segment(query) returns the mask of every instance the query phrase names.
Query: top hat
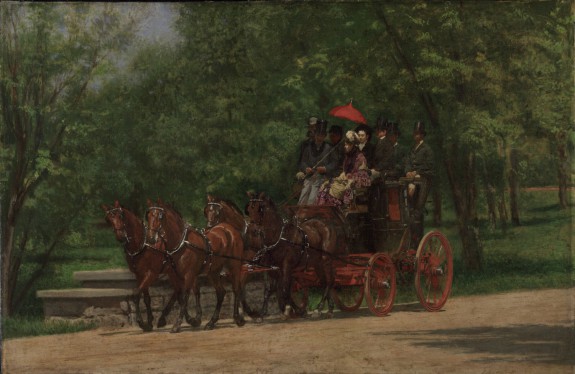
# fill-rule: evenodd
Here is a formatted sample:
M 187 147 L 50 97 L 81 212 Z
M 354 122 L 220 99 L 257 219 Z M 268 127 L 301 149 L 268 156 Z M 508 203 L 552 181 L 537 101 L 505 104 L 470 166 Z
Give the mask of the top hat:
M 328 133 L 332 133 L 342 135 L 343 133 L 342 127 L 338 125 L 332 125 L 329 130 Z
M 414 125 L 413 133 L 419 133 L 425 136 L 426 135 L 425 126 L 423 122 L 419 121 L 417 121 Z
M 326 135 L 327 133 L 327 127 L 328 123 L 327 120 L 319 119 L 316 125 L 316 134 Z
M 401 134 L 401 132 L 399 128 L 399 124 L 395 122 L 389 122 L 388 125 L 387 130 L 387 134 L 390 135 L 395 135 L 400 136 Z
M 388 127 L 389 123 L 389 121 L 385 118 L 383 116 L 379 116 L 376 123 L 375 130 L 377 132 L 382 131 L 386 131 Z

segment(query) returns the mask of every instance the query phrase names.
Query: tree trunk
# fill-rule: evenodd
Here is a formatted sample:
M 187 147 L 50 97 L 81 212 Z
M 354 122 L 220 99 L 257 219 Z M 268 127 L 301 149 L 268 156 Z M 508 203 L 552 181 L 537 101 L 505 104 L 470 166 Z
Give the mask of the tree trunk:
M 455 161 L 464 159 L 456 145 L 453 145 L 449 153 L 444 160 L 451 189 L 454 199 L 458 225 L 458 229 L 462 243 L 464 265 L 466 270 L 473 271 L 479 271 L 482 267 L 483 249 L 482 244 L 479 238 L 479 230 L 476 225 L 476 199 L 477 195 L 473 192 L 475 183 L 474 170 L 470 170 L 462 177 L 456 173 Z M 467 159 L 469 164 L 474 165 L 474 155 L 469 155 Z
M 434 204 L 433 213 L 433 225 L 436 227 L 440 227 L 442 223 L 442 206 L 441 185 L 441 181 L 438 177 L 434 180 L 433 193 L 433 200 Z
M 508 217 L 505 195 L 504 191 L 500 191 L 498 194 L 497 205 L 499 215 L 499 219 L 501 223 L 501 229 L 505 232 L 507 231 Z
M 519 171 L 519 162 L 516 148 L 511 148 L 509 151 L 509 161 L 510 165 L 508 178 L 509 182 L 510 205 L 511 215 L 511 220 L 513 225 L 518 226 L 520 225 L 519 212 L 518 204 L 519 186 L 518 169 Z
M 559 205 L 561 209 L 568 209 L 568 183 L 570 166 L 567 147 L 566 141 L 567 137 L 565 132 L 561 130 L 556 136 L 556 145 L 558 161 L 558 169 Z
M 8 204 L 8 209 L 7 218 L 2 228 L 2 273 L 1 294 L 2 316 L 3 318 L 8 317 L 12 314 L 12 303 L 14 287 L 11 281 L 12 277 L 12 255 L 14 246 L 15 224 L 14 219 L 9 217 L 14 217 L 13 206 L 15 204 Z M 10 200 L 12 203 L 13 199 Z
M 487 169 L 485 160 L 483 161 L 481 170 L 483 175 L 483 189 L 485 194 L 487 205 L 487 212 L 489 227 L 493 229 L 495 228 L 497 223 L 496 206 L 496 199 L 495 194 L 496 190 L 491 182 L 490 175 Z

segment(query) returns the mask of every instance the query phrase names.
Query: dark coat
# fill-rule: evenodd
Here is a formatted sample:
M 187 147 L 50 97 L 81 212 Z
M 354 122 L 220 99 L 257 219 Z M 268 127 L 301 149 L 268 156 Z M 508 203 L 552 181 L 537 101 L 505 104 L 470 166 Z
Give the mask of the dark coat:
M 407 149 L 403 146 L 397 143 L 393 145 L 392 162 L 392 166 L 391 170 L 388 174 L 390 177 L 397 178 L 404 176 L 406 173 L 406 163 L 408 154 L 407 153 Z
M 368 164 L 368 168 L 373 168 L 374 155 L 375 151 L 375 145 L 369 142 L 367 142 L 364 147 L 361 151 L 366 159 Z
M 299 170 L 305 173 L 306 167 L 315 168 L 322 166 L 326 168 L 326 175 L 332 175 L 337 167 L 336 152 L 335 150 L 330 153 L 332 146 L 326 142 L 323 142 L 319 149 L 314 142 L 309 144 L 304 150 L 303 152 L 301 161 L 299 165 Z
M 386 137 L 382 139 L 378 139 L 374 149 L 372 168 L 378 171 L 384 171 L 393 169 L 393 157 L 394 147 L 389 138 Z
M 408 156 L 406 167 L 406 172 L 415 171 L 421 176 L 430 179 L 433 177 L 434 171 L 434 157 L 433 152 L 431 148 L 426 142 L 422 142 L 420 145 L 414 146 Z

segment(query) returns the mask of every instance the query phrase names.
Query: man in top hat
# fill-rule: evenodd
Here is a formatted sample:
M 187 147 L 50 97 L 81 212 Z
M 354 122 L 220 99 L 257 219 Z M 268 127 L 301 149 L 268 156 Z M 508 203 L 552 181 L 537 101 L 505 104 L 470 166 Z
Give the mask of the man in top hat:
M 427 198 L 432 185 L 432 181 L 434 173 L 434 156 L 431 147 L 423 141 L 426 135 L 425 127 L 423 122 L 419 121 L 415 123 L 413 133 L 414 145 L 408 156 L 406 164 L 406 177 L 420 182 L 408 184 L 408 201 L 410 212 L 411 248 L 417 248 L 419 242 L 423 236 L 423 229 L 424 209 Z
M 334 152 L 331 152 L 332 146 L 325 141 L 327 134 L 327 126 L 328 122 L 325 120 L 318 120 L 314 137 L 314 142 L 308 145 L 304 150 L 299 167 L 300 172 L 298 174 L 304 173 L 304 179 L 303 188 L 300 194 L 298 205 L 311 205 L 315 204 L 319 188 L 323 183 L 327 179 L 328 175 L 332 175 L 336 166 L 335 161 Z
M 377 142 L 374 148 L 372 168 L 370 169 L 372 181 L 378 180 L 380 177 L 384 177 L 385 171 L 392 169 L 393 144 L 387 136 L 387 131 L 389 123 L 388 120 L 380 116 L 377 121 L 376 127 L 375 129 L 377 137 Z

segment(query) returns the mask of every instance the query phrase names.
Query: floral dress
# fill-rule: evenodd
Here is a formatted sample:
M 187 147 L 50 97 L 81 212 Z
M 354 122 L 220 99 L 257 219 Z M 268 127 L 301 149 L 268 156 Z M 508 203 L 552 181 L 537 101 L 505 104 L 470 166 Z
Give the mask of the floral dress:
M 347 206 L 352 202 L 353 196 L 352 188 L 357 188 L 370 187 L 371 181 L 368 172 L 366 157 L 359 151 L 356 146 L 352 151 L 345 155 L 342 172 L 339 176 L 326 181 L 321 187 L 316 202 L 317 205 Z

